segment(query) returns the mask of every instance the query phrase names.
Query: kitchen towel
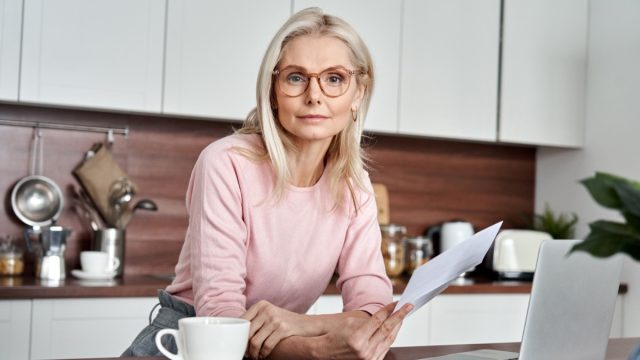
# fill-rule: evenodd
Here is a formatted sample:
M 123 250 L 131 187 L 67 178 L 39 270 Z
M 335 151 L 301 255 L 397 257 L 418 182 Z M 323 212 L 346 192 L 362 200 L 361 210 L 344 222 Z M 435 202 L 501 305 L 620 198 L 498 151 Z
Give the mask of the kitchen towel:
M 127 181 L 131 184 L 133 191 L 137 193 L 137 187 L 115 161 L 107 147 L 97 143 L 92 149 L 96 149 L 94 155 L 86 159 L 71 171 L 80 184 L 87 193 L 91 199 L 103 220 L 108 224 L 114 222 L 110 219 L 112 212 L 109 196 L 112 186 L 118 182 Z

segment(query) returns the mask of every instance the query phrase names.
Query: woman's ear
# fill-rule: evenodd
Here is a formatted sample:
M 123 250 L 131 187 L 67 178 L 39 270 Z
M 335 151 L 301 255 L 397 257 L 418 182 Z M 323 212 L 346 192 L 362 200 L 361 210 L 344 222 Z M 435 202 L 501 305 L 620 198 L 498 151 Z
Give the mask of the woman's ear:
M 357 110 L 360 106 L 364 97 L 364 95 L 366 91 L 366 86 L 364 85 L 359 85 L 357 88 L 356 93 L 352 102 L 351 110 L 352 109 Z

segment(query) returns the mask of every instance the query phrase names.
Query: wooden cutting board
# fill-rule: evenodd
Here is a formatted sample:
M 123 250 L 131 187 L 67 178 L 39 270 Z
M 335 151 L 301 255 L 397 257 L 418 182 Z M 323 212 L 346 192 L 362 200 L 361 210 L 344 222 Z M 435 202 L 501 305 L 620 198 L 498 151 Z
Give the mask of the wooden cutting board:
M 389 224 L 390 218 L 389 197 L 387 188 L 384 184 L 376 183 L 372 183 L 373 187 L 377 206 L 378 214 L 378 220 L 379 224 Z

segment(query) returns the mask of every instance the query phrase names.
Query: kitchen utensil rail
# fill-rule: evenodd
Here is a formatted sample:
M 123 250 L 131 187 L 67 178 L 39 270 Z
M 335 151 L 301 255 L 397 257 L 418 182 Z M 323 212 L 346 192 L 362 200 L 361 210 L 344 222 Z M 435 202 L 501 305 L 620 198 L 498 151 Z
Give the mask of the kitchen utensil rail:
M 110 136 L 115 135 L 123 135 L 127 140 L 129 133 L 129 127 L 111 127 L 93 126 L 70 124 L 62 124 L 42 122 L 26 121 L 22 121 L 3 119 L 0 118 L 0 125 L 16 126 L 23 127 L 30 127 L 47 129 L 68 130 L 72 131 L 93 132 L 104 133 Z

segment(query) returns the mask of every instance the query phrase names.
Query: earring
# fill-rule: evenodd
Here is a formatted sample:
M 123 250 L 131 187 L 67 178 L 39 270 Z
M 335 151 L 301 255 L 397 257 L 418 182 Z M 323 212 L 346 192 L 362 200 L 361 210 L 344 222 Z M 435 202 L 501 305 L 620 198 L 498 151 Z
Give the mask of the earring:
M 351 111 L 353 122 L 356 122 L 357 118 L 357 108 L 356 110 L 352 109 L 351 110 Z

